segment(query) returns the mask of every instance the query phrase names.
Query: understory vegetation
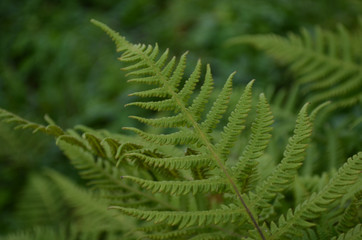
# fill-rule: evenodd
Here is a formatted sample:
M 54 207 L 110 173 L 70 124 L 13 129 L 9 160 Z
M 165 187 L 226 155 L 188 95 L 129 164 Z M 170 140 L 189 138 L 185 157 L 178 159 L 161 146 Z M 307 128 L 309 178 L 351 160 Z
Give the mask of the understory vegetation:
M 338 19 L 330 22 L 315 15 L 314 21 L 301 13 L 292 16 L 305 20 L 303 29 L 281 20 L 289 16 L 287 11 L 299 6 L 280 2 L 281 9 L 267 3 L 254 8 L 245 3 L 252 11 L 268 13 L 269 25 L 249 13 L 242 17 L 237 14 L 241 7 L 233 1 L 222 3 L 215 1 L 195 6 L 190 2 L 165 4 L 153 0 L 154 7 L 143 1 L 129 1 L 116 5 L 92 2 L 68 4 L 83 13 L 82 18 L 102 16 L 100 9 L 118 10 L 127 7 L 119 22 L 109 17 L 109 23 L 115 31 L 100 21 L 94 20 L 81 26 L 78 33 L 68 32 L 67 42 L 54 53 L 43 49 L 62 45 L 54 29 L 32 36 L 41 22 L 35 16 L 25 14 L 23 20 L 33 21 L 26 30 L 27 38 L 13 42 L 19 47 L 1 49 L 11 60 L 2 58 L 0 109 L 0 148 L 1 178 L 0 205 L 4 210 L 1 217 L 1 239 L 12 240 L 19 239 L 92 239 L 96 240 L 127 239 L 334 239 L 362 239 L 362 151 L 362 107 L 362 18 L 357 15 L 358 1 L 339 7 L 355 15 L 345 16 L 333 8 L 328 11 Z M 117 55 L 112 54 L 110 44 L 98 29 L 108 34 L 116 46 Z M 23 6 L 24 12 L 40 5 L 34 0 Z M 240 20 L 254 20 L 252 28 L 247 25 L 236 26 Z M 141 23 L 151 26 L 154 31 L 143 28 L 131 31 Z M 329 1 L 317 3 L 307 0 L 305 4 L 327 6 Z M 7 20 L 11 19 L 12 3 L 7 3 Z M 200 18 L 191 18 L 187 11 L 198 11 Z M 74 30 L 70 24 L 59 22 L 60 26 Z M 132 19 L 132 10 L 144 18 Z M 3 43 L 13 40 L 9 32 Z M 167 8 L 167 14 L 154 17 Z M 153 21 L 145 22 L 148 13 Z M 157 27 L 163 20 L 164 28 Z M 214 9 L 213 15 L 205 9 Z M 75 52 L 68 51 L 73 44 Z M 286 29 L 294 32 L 285 34 Z M 46 61 L 50 67 L 43 67 Z M 46 114 L 43 120 L 38 116 Z

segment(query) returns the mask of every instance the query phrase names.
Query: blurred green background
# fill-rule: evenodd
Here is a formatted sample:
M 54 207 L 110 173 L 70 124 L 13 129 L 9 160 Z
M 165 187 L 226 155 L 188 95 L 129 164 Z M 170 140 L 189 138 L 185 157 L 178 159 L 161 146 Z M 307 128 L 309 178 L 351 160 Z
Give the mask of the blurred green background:
M 27 1 L 1 0 L 0 8 L 0 106 L 32 121 L 41 122 L 44 114 L 50 115 L 60 126 L 67 128 L 79 124 L 120 132 L 122 126 L 133 125 L 127 117 L 133 110 L 122 107 L 128 100 L 127 95 L 131 87 L 126 85 L 123 75 L 119 70 L 121 64 L 116 60 L 118 56 L 112 43 L 106 35 L 88 21 L 94 18 L 107 24 L 133 42 L 148 43 L 158 43 L 162 49 L 170 48 L 172 55 L 179 55 L 189 49 L 189 67 L 199 58 L 205 63 L 211 63 L 217 86 L 221 86 L 230 72 L 237 70 L 235 85 L 243 85 L 252 79 L 257 79 L 256 85 L 261 89 L 265 89 L 272 85 L 276 89 L 290 85 L 290 75 L 279 65 L 262 53 L 247 46 L 226 47 L 225 43 L 229 38 L 245 34 L 274 33 L 284 35 L 289 32 L 298 32 L 301 27 L 311 28 L 317 25 L 327 29 L 333 29 L 338 22 L 351 29 L 355 27 L 358 16 L 362 11 L 361 1 L 355 0 L 309 0 L 299 1 L 277 0 L 273 1 L 263 0 L 203 0 L 158 1 L 154 0 L 62 0 L 31 0 Z M 26 133 L 14 132 L 4 124 L 0 124 L 0 235 L 20 228 L 14 210 L 17 200 L 29 174 L 41 170 L 44 166 L 54 168 L 69 175 L 77 176 L 74 171 L 56 147 L 51 138 Z

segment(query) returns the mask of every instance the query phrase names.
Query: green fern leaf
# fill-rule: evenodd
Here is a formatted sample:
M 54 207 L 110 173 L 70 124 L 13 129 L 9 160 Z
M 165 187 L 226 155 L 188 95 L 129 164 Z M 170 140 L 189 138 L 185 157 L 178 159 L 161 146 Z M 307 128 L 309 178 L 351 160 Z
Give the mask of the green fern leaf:
M 241 192 L 247 192 L 252 189 L 254 185 L 258 179 L 257 169 L 256 168 L 257 164 L 256 160 L 263 155 L 264 151 L 268 145 L 271 137 L 270 132 L 273 129 L 270 127 L 273 122 L 273 117 L 266 99 L 262 93 L 259 97 L 259 102 L 257 108 L 257 113 L 258 115 L 252 125 L 252 134 L 249 141 L 242 154 L 238 162 L 235 167 L 234 172 L 237 177 L 240 188 L 242 188 Z
M 235 74 L 236 73 L 232 73 L 226 82 L 218 97 L 214 103 L 211 109 L 208 113 L 205 120 L 201 123 L 201 127 L 205 132 L 210 133 L 216 126 L 220 119 L 226 111 L 229 100 L 232 90 L 232 79 Z
M 312 125 L 309 117 L 307 112 L 307 108 L 308 104 L 305 104 L 299 113 L 296 121 L 296 125 L 293 137 L 290 138 L 287 146 L 284 152 L 284 156 L 281 162 L 275 169 L 271 175 L 264 182 L 260 183 L 256 186 L 256 192 L 251 195 L 254 203 L 257 207 L 262 209 L 269 207 L 268 201 L 274 198 L 277 193 L 282 191 L 286 189 L 291 183 L 294 179 L 297 172 L 297 169 L 301 166 L 304 159 L 305 151 L 307 147 L 307 143 L 311 135 L 312 129 Z
M 137 188 L 125 184 L 121 181 L 121 177 L 123 174 L 119 169 L 112 165 L 108 162 L 99 158 L 96 160 L 92 154 L 92 153 L 86 150 L 75 145 L 70 144 L 58 138 L 57 144 L 61 148 L 71 161 L 74 166 L 79 169 L 79 173 L 84 179 L 89 180 L 88 184 L 96 188 L 103 189 L 123 189 L 124 191 L 134 193 L 138 197 L 144 198 L 157 203 L 169 209 L 174 209 L 174 207 L 169 204 L 161 199 L 155 197 L 151 195 L 138 190 Z

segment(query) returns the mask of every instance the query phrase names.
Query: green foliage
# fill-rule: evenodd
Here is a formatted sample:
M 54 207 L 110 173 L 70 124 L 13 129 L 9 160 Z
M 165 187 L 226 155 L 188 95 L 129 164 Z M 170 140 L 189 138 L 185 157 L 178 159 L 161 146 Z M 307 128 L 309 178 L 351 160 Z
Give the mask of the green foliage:
M 307 148 L 311 141 L 314 120 L 319 118 L 317 112 L 326 105 L 320 105 L 310 112 L 310 103 L 304 104 L 297 115 L 294 130 L 285 147 L 281 158 L 276 158 L 267 147 L 275 140 L 271 136 L 274 119 L 271 108 L 264 94 L 259 94 L 257 102 L 253 100 L 253 80 L 246 86 L 235 105 L 231 104 L 233 72 L 229 77 L 215 99 L 211 98 L 214 84 L 210 65 L 206 66 L 204 75 L 200 59 L 191 74 L 185 77 L 187 52 L 178 59 L 168 57 L 168 50 L 161 52 L 157 44 L 155 46 L 131 43 L 102 23 L 91 20 L 113 39 L 124 63 L 130 82 L 141 85 L 139 89 L 131 95 L 140 99 L 127 104 L 131 107 L 138 107 L 154 111 L 152 118 L 141 116 L 130 116 L 145 126 L 123 128 L 136 134 L 131 136 L 116 134 L 103 130 L 95 130 L 82 126 L 64 130 L 46 116 L 47 126 L 33 123 L 0 108 L 0 119 L 23 129 L 33 129 L 55 137 L 56 143 L 89 186 L 90 190 L 81 189 L 59 173 L 48 170 L 45 177 L 34 176 L 18 208 L 25 218 L 43 225 L 49 217 L 63 219 L 62 215 L 57 216 L 59 207 L 69 211 L 66 226 L 51 226 L 10 236 L 6 239 L 36 239 L 47 238 L 72 239 L 76 235 L 80 239 L 114 239 L 118 237 L 129 239 L 238 239 L 246 237 L 250 239 L 319 239 L 326 236 L 337 239 L 358 238 L 361 234 L 358 215 L 352 213 L 360 207 L 360 174 L 362 170 L 362 153 L 358 153 L 349 158 L 338 170 L 321 176 L 299 175 L 299 171 L 307 155 Z M 131 216 L 141 221 L 132 221 L 126 215 Z
M 245 43 L 250 44 L 264 51 L 275 58 L 282 63 L 289 65 L 289 69 L 295 74 L 297 83 L 301 85 L 303 91 L 307 96 L 307 100 L 314 104 L 319 104 L 327 100 L 331 100 L 335 103 L 330 105 L 326 108 L 329 111 L 335 111 L 336 109 L 349 107 L 360 104 L 362 99 L 362 80 L 361 63 L 362 53 L 360 43 L 362 31 L 362 21 L 360 21 L 360 26 L 353 32 L 349 32 L 343 25 L 338 25 L 336 33 L 330 32 L 317 27 L 311 33 L 306 29 L 302 29 L 301 36 L 290 34 L 286 37 L 279 36 L 274 34 L 254 35 L 238 37 L 229 41 L 234 44 L 239 43 Z

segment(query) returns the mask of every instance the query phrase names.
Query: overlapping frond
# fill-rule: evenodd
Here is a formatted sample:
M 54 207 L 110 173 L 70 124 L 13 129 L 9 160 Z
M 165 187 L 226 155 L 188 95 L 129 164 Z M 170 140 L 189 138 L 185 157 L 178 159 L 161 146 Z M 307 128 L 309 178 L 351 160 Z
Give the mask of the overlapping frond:
M 324 30 L 318 27 L 311 33 L 303 29 L 300 36 L 291 33 L 287 38 L 272 34 L 243 36 L 232 39 L 231 43 L 235 44 L 244 43 L 250 44 L 264 51 L 268 54 L 285 64 L 289 65 L 291 71 L 296 75 L 298 84 L 302 85 L 302 89 L 307 96 L 309 101 L 314 104 L 319 104 L 331 99 L 334 103 L 327 107 L 330 111 L 339 108 L 343 108 L 355 105 L 361 103 L 362 95 L 362 79 L 360 41 L 360 35 L 353 32 L 349 32 L 342 25 L 338 25 L 336 33 Z
M 278 225 L 274 224 L 271 225 L 271 237 L 268 239 L 279 239 L 283 237 L 287 237 L 291 239 L 296 234 L 298 229 L 312 226 L 315 224 L 309 221 L 318 217 L 328 209 L 328 205 L 337 200 L 347 193 L 349 188 L 356 182 L 362 170 L 362 152 L 360 152 L 347 160 L 347 161 L 338 171 L 338 172 L 322 190 L 314 194 L 302 203 L 296 207 L 295 211 L 289 210 L 286 217 L 281 216 L 279 220 Z

